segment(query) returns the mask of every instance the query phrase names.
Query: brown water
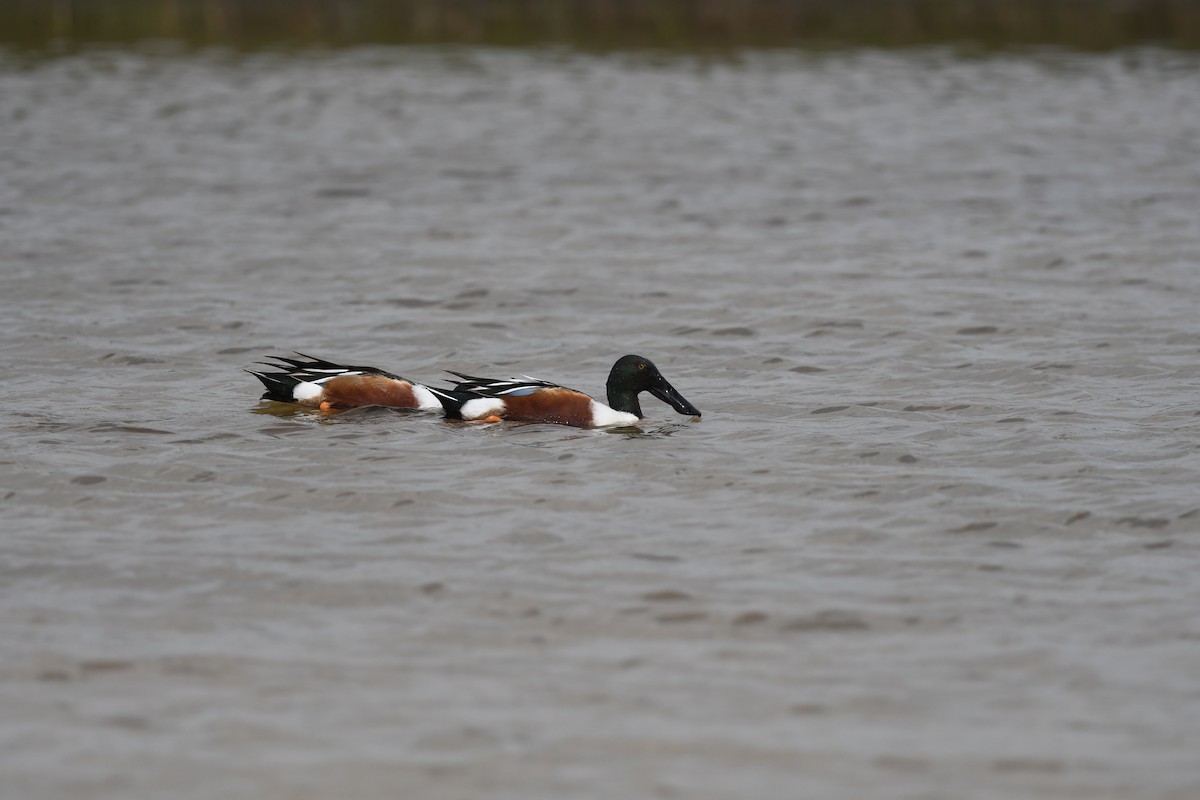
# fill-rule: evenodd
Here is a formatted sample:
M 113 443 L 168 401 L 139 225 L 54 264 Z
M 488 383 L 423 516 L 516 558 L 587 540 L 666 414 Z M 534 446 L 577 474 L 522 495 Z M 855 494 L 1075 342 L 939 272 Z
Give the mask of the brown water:
M 1190 798 L 1200 794 L 1200 60 L 1153 50 L 1089 57 L 1026 53 L 964 62 L 941 52 L 753 55 L 726 62 L 539 52 L 379 50 L 303 55 L 97 53 L 36 63 L 0 61 L 0 334 L 5 361 L 0 582 L 0 791 L 5 798 L 631 797 Z M 648 356 L 705 416 L 693 423 L 650 398 L 642 432 L 445 424 L 434 416 L 363 410 L 328 419 L 259 407 L 257 381 L 239 371 L 260 356 L 294 349 L 437 381 L 445 368 L 498 376 L 527 372 L 600 394 L 611 361 L 629 351 Z

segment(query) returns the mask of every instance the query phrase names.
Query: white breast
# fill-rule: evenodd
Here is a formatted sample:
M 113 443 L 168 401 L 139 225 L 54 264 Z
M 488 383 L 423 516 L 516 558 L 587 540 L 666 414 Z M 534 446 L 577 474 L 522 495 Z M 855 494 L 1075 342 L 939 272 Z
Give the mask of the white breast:
M 418 404 L 418 408 L 422 410 L 441 410 L 442 406 L 436 396 L 425 387 L 418 384 L 413 384 L 413 390 L 414 396 Z
M 618 411 L 602 403 L 592 400 L 592 413 L 593 425 L 600 427 L 615 425 L 628 425 L 637 423 L 641 420 L 634 414 Z

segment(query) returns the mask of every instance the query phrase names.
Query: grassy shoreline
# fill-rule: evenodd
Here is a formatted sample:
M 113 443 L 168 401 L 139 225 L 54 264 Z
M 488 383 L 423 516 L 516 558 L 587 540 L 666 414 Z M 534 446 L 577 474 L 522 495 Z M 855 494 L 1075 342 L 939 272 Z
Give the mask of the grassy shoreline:
M 499 46 L 559 45 L 587 49 L 653 48 L 679 50 L 751 47 L 900 47 L 939 44 L 968 44 L 985 48 L 1043 45 L 1097 51 L 1148 43 L 1182 49 L 1200 49 L 1200 2 L 1187 0 L 791 0 L 8 0 L 0 5 L 0 45 L 33 50 L 171 39 L 189 46 L 220 45 L 249 50 L 276 47 L 338 47 L 373 44 L 473 44 Z

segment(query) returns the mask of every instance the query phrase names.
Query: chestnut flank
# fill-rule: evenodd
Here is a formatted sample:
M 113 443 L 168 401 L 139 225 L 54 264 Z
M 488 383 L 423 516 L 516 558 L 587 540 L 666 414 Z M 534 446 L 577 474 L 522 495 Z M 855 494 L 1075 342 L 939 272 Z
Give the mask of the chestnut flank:
M 323 385 L 324 391 L 318 399 L 321 403 L 328 403 L 331 408 L 345 409 L 371 405 L 407 409 L 417 409 L 419 405 L 412 388 L 412 384 L 407 381 L 393 379 L 380 375 L 355 375 L 337 377 L 326 381 Z
M 504 418 L 511 421 L 544 422 L 588 427 L 593 424 L 592 401 L 587 395 L 565 388 L 546 388 L 524 396 L 507 396 L 503 398 L 505 406 Z

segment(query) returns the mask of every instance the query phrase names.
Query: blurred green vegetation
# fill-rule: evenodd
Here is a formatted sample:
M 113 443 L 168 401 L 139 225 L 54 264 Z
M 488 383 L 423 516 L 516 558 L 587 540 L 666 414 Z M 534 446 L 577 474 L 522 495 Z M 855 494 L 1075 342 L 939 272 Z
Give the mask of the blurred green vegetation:
M 155 40 L 174 40 L 189 46 L 223 45 L 245 50 L 285 47 L 338 47 L 367 44 L 476 44 L 510 46 L 559 45 L 589 49 L 654 48 L 680 50 L 752 47 L 891 47 L 936 44 L 966 44 L 990 49 L 1041 44 L 1094 51 L 1147 43 L 1187 49 L 1200 48 L 1200 0 L 0 0 L 0 45 L 39 50 L 59 50 L 96 44 L 124 44 Z

